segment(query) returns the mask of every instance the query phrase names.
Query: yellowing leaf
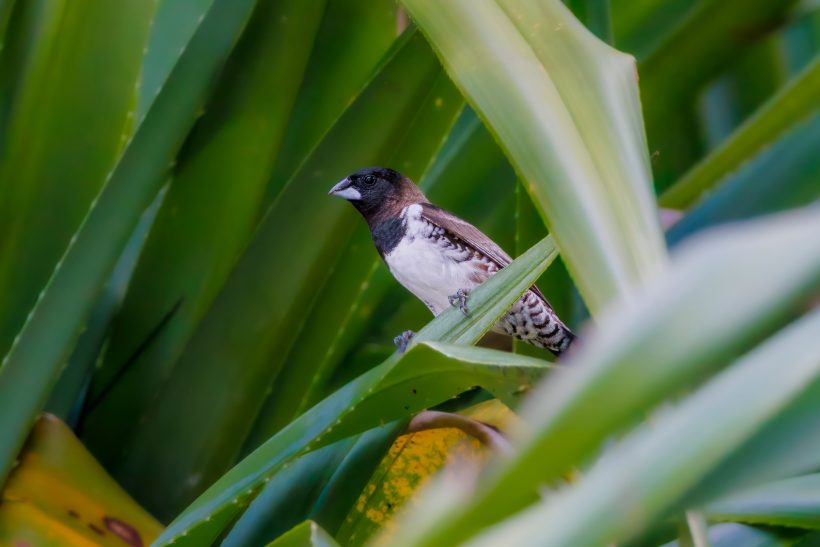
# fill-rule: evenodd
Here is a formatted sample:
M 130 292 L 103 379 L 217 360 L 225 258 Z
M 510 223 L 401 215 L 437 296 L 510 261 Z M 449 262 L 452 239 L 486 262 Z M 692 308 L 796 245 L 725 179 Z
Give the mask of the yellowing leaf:
M 35 424 L 18 464 L 11 475 L 0 499 L 0 545 L 27 546 L 57 545 L 86 546 L 147 546 L 162 532 L 162 526 L 139 506 L 103 469 L 62 421 L 51 415 L 43 415 Z
M 336 537 L 341 544 L 350 545 L 362 544 L 379 529 L 383 528 L 378 544 L 390 543 L 394 526 L 393 515 L 406 503 L 413 503 L 416 492 L 437 472 L 451 461 L 471 461 L 482 462 L 490 455 L 490 449 L 475 438 L 469 436 L 460 429 L 447 427 L 408 433 L 399 437 L 391 447 L 345 520 Z M 460 414 L 503 430 L 510 426 L 512 421 L 518 419 L 511 410 L 496 398 L 463 410 Z

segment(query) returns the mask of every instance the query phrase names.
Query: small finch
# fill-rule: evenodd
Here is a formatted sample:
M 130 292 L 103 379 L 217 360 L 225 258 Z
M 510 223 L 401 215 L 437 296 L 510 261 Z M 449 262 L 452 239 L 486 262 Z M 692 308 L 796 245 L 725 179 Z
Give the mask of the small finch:
M 376 248 L 396 280 L 419 299 L 436 315 L 454 305 L 468 316 L 467 300 L 469 292 L 512 261 L 509 255 L 487 236 L 471 224 L 432 204 L 411 180 L 392 169 L 373 167 L 357 171 L 335 185 L 328 194 L 347 199 L 367 221 Z M 568 349 L 576 336 L 558 317 L 540 290 L 533 285 L 493 327 L 493 331 L 505 334 L 560 355 Z M 413 335 L 412 331 L 406 331 L 394 340 L 402 351 Z

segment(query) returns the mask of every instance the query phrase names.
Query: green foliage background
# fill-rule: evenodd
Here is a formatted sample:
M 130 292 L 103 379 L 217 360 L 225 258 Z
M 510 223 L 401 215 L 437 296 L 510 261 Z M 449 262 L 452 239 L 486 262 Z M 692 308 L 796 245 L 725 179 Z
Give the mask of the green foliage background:
M 514 455 L 492 461 L 458 489 L 438 480 L 389 526 L 392 541 L 408 545 L 495 544 L 599 545 L 612 544 L 776 545 L 815 541 L 820 522 L 820 349 L 817 299 L 820 286 L 820 5 L 810 0 L 567 0 L 191 0 L 0 0 L 0 429 L 0 483 L 11 473 L 33 422 L 44 408 L 66 421 L 116 481 L 167 527 L 157 544 L 330 544 L 387 449 L 415 413 L 441 405 L 454 412 L 483 399 L 500 398 L 527 424 L 508 433 Z M 519 258 L 472 295 L 470 320 L 449 311 L 436 319 L 391 279 L 353 210 L 325 194 L 334 181 L 365 165 L 390 165 L 418 181 L 432 200 L 476 224 Z M 473 348 L 507 307 L 535 281 L 581 337 L 578 349 L 555 371 L 544 355 L 525 347 Z M 395 354 L 391 339 L 406 328 L 421 332 L 405 355 Z M 681 211 L 681 220 L 662 228 L 660 207 Z M 280 492 L 301 493 L 291 505 Z

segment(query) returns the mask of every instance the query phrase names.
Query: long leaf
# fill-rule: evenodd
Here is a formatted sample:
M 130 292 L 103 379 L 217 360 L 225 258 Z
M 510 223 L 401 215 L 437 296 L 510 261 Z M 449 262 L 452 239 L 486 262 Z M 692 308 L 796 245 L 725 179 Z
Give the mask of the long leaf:
M 499 392 L 499 396 L 511 398 L 528 382 L 525 378 L 544 369 L 541 361 L 482 349 L 438 346 L 444 353 L 436 352 L 431 345 L 417 343 L 418 348 L 403 355 L 395 354 L 381 365 L 361 376 L 321 402 L 266 442 L 215 483 L 169 526 L 160 543 L 192 541 L 196 544 L 214 537 L 241 509 L 239 501 L 246 502 L 268 478 L 294 457 L 339 438 L 359 432 L 379 422 L 408 415 L 413 412 L 436 404 L 476 384 L 492 389 L 490 383 L 499 381 L 513 390 Z M 527 252 L 471 293 L 472 315 L 465 319 L 457 309 L 446 310 L 417 335 L 420 340 L 436 337 L 449 341 L 459 337 L 461 321 L 470 324 L 470 331 L 476 333 L 473 343 L 532 284 L 549 263 L 545 253 L 545 245 L 539 245 Z M 436 366 L 452 366 L 451 374 L 433 373 Z M 462 359 L 484 362 L 487 366 L 471 365 Z M 503 309 L 498 311 L 498 294 L 503 294 Z M 469 369 L 483 375 L 469 379 Z M 509 367 L 503 363 L 517 363 L 521 368 Z
M 24 58 L 17 81 L 4 84 L 15 88 L 0 154 L 0 231 L 4 235 L 0 251 L 0 290 L 4 296 L 0 302 L 0 353 L 6 353 L 81 222 L 132 132 L 135 96 L 134 85 L 138 78 L 142 54 L 154 8 L 152 1 L 130 0 L 114 3 L 79 0 L 23 3 L 18 8 L 27 10 L 36 23 L 30 30 L 32 44 L 30 52 L 19 52 Z
M 815 474 L 791 478 L 739 492 L 709 504 L 704 509 L 709 518 L 716 521 L 724 521 L 775 526 L 784 526 L 814 529 L 820 528 L 820 475 Z
M 820 236 L 820 216 L 815 208 L 722 230 L 680 251 L 669 274 L 649 288 L 639 299 L 610 310 L 600 321 L 597 332 L 589 333 L 564 373 L 541 385 L 531 396 L 522 414 L 531 424 L 514 459 L 499 465 L 471 496 L 439 514 L 426 531 L 417 528 L 421 544 L 460 540 L 534 500 L 533 482 L 552 482 L 598 447 L 614 431 L 625 427 L 672 393 L 696 381 L 782 323 L 785 317 L 812 291 L 820 287 L 820 250 L 813 239 Z M 743 272 L 741 284 L 735 273 Z
M 704 85 L 738 57 L 747 46 L 749 38 L 775 27 L 797 0 L 705 0 L 694 4 L 663 37 L 660 43 L 640 62 L 641 93 L 649 145 L 654 157 L 653 166 L 656 186 L 662 191 L 696 161 L 703 152 L 694 112 L 696 96 Z
M 668 230 L 667 239 L 670 245 L 675 245 L 698 231 L 711 226 L 777 212 L 813 203 L 820 199 L 820 179 L 817 175 L 820 170 L 820 157 L 816 152 L 820 146 L 820 111 L 804 122 L 797 124 L 756 156 L 747 158 L 745 164 L 722 181 L 720 186 L 694 207 Z
M 820 309 L 796 322 L 742 358 L 733 366 L 681 403 L 679 407 L 659 417 L 652 426 L 640 427 L 602 457 L 578 483 L 497 526 L 470 542 L 475 545 L 528 544 L 547 535 L 552 545 L 560 546 L 608 544 L 627 540 L 656 518 L 674 508 L 699 479 L 752 436 L 761 425 L 775 416 L 792 400 L 802 393 L 817 393 L 820 383 L 820 343 L 816 335 L 820 326 Z M 782 374 L 782 362 L 789 364 L 789 374 Z
M 105 282 L 142 212 L 155 196 L 164 180 L 163 174 L 194 120 L 211 80 L 223 63 L 254 4 L 252 0 L 217 0 L 202 22 L 188 47 L 133 138 L 73 240 L 0 367 L 0 397 L 9 410 L 0 416 L 0 477 L 5 478 L 36 414 L 43 404 L 82 327 L 97 294 Z
M 618 297 L 631 294 L 635 288 L 661 271 L 665 263 L 665 252 L 653 199 L 633 59 L 612 49 L 593 37 L 558 0 L 457 1 L 442 3 L 429 0 L 403 0 L 406 7 L 433 44 L 452 78 L 498 138 L 544 217 L 573 276 L 593 314 Z
M 705 192 L 767 145 L 773 142 L 791 126 L 805 119 L 818 109 L 817 97 L 820 92 L 820 56 L 813 63 L 791 81 L 764 105 L 713 152 L 689 171 L 679 180 L 661 195 L 660 204 L 665 207 L 681 209 L 689 207 Z
M 142 254 L 122 309 L 113 323 L 104 361 L 96 374 L 91 397 L 94 407 L 84 426 L 84 439 L 109 468 L 121 459 L 120 445 L 130 436 L 145 407 L 152 404 L 193 332 L 218 294 L 250 238 L 261 214 L 260 203 L 272 170 L 273 157 L 279 148 L 321 17 L 324 0 L 268 2 L 256 10 L 224 70 L 220 82 L 177 161 L 170 186 Z
M 140 500 L 156 512 L 169 518 L 189 503 L 238 459 L 242 444 L 282 366 L 293 339 L 333 265 L 342 258 L 339 254 L 356 218 L 349 205 L 327 196 L 328 185 L 362 165 L 409 162 L 409 173 L 423 169 L 459 110 L 461 101 L 451 94 L 449 103 L 435 106 L 442 69 L 421 37 L 412 32 L 397 44 L 380 71 L 312 154 L 265 215 L 235 269 L 187 345 L 170 378 L 154 404 L 142 406 L 135 428 L 123 436 L 127 454 L 116 461 L 117 472 Z M 180 430 L 178 423 L 180 405 L 197 417 Z M 179 476 L 194 477 L 172 489 L 167 487 Z

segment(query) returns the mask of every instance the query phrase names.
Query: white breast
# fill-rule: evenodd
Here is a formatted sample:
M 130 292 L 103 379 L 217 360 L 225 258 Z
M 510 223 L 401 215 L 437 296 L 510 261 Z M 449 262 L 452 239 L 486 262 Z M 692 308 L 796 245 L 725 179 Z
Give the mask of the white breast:
M 421 300 L 437 315 L 450 306 L 448 296 L 455 294 L 460 289 L 471 289 L 478 284 L 475 280 L 476 269 L 468 258 L 472 251 L 454 247 L 445 237 L 434 237 L 443 234 L 442 230 L 421 218 L 421 206 L 412 204 L 401 213 L 407 228 L 405 235 L 397 246 L 389 253 L 385 255 L 385 260 L 395 279 Z

